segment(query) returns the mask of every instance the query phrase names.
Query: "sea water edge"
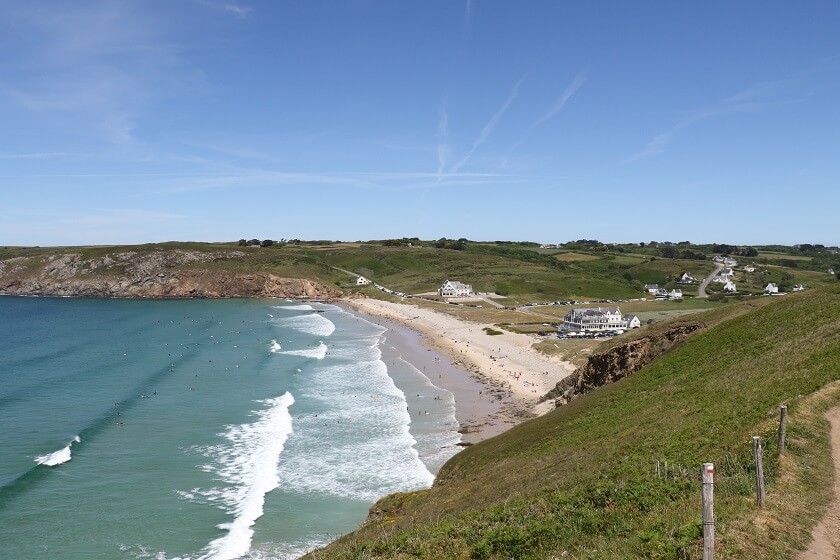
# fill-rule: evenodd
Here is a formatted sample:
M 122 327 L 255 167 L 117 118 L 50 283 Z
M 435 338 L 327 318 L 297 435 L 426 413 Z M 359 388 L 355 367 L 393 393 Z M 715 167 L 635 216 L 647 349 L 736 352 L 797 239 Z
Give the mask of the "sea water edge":
M 252 403 L 244 418 L 217 426 L 216 442 L 193 445 L 179 451 L 204 478 L 204 486 L 193 486 L 186 480 L 171 483 L 179 488 L 157 496 L 168 501 L 176 493 L 178 519 L 194 518 L 209 526 L 184 540 L 177 532 L 157 545 L 144 542 L 144 530 L 137 530 L 137 539 L 121 542 L 114 558 L 294 558 L 359 526 L 372 501 L 388 493 L 427 487 L 441 464 L 459 450 L 452 395 L 435 387 L 418 368 L 401 360 L 397 351 L 383 344 L 385 330 L 334 305 L 272 300 L 240 301 L 234 306 L 245 305 L 244 312 L 235 319 L 245 325 L 250 315 L 271 314 L 271 308 L 280 307 L 263 323 L 254 319 L 239 342 L 247 341 L 249 354 L 212 355 L 229 369 L 244 367 L 248 357 L 261 364 L 248 379 L 260 381 L 243 402 Z M 53 486 L 61 487 L 61 477 L 84 471 L 67 458 L 77 445 L 81 458 L 95 446 L 68 432 L 36 457 L 55 465 Z M 195 355 L 178 356 L 178 364 L 156 363 L 164 387 L 171 372 L 205 377 L 207 351 L 196 351 Z M 126 432 L 115 432 L 109 418 L 96 436 L 119 448 L 118 440 L 106 435 L 124 436 L 145 418 L 141 414 L 125 424 Z M 368 461 L 354 461 L 355 471 L 342 464 L 342 454 L 325 455 L 319 437 L 338 436 L 330 445 L 354 457 L 367 457 Z M 282 341 L 273 336 L 287 327 L 301 331 L 305 339 Z M 40 550 L 48 558 L 62 538 L 60 526 L 57 538 Z M 360 426 L 378 433 L 380 438 L 354 438 Z M 180 351 L 190 347 L 189 337 L 200 333 L 181 331 Z M 59 346 L 45 352 L 48 361 L 69 350 Z M 20 516 L 20 524 L 39 516 L 36 510 Z M 334 517 L 313 531 L 311 520 Z M 175 386 L 186 393 L 190 380 L 180 380 Z M 204 320 L 205 336 L 214 331 L 212 321 Z M 224 343 L 207 337 L 196 346 Z M 315 428 L 325 428 L 314 440 L 307 440 L 307 432 L 318 433 Z M 276 332 L 275 319 L 291 322 Z M 132 332 L 141 332 L 150 326 L 141 322 Z M 74 496 L 72 492 L 58 491 L 57 498 Z M 130 406 L 146 406 L 155 401 L 137 401 Z M 265 382 L 277 387 L 267 394 Z M 40 557 L 30 551 L 18 557 Z M 131 533 L 131 515 L 125 520 Z M 53 467 L 41 466 L 38 474 Z M 75 557 L 69 549 L 63 557 Z M 277 384 L 274 373 L 284 380 Z

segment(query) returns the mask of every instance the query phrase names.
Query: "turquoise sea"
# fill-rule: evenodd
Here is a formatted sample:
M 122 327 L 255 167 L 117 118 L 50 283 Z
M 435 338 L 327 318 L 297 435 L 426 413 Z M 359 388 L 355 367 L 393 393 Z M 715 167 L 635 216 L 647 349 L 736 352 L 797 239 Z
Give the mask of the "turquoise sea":
M 65 559 L 292 559 L 359 526 L 374 501 L 389 493 L 429 487 L 438 468 L 459 449 L 453 394 L 438 388 L 385 344 L 386 330 L 334 305 L 276 300 L 100 300 L 0 297 L 0 545 L 4 560 Z

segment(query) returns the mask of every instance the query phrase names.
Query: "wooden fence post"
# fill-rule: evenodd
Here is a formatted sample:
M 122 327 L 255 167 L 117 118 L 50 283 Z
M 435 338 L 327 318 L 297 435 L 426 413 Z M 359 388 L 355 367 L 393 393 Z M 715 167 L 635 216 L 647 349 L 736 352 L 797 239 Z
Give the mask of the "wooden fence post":
M 714 556 L 714 538 L 715 532 L 714 509 L 714 463 L 704 463 L 702 469 L 702 513 L 703 535 L 703 560 L 713 560 Z
M 778 451 L 781 455 L 785 450 L 786 427 L 787 419 L 787 405 L 783 404 L 780 408 L 780 420 L 778 434 Z
M 759 436 L 753 436 L 752 440 L 753 442 L 756 482 L 757 504 L 759 507 L 763 507 L 765 502 L 765 497 L 764 478 L 761 441 Z

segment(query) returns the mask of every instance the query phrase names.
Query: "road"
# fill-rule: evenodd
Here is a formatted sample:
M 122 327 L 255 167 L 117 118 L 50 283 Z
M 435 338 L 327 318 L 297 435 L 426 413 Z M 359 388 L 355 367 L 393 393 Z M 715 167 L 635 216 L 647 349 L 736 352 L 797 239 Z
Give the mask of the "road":
M 712 280 L 724 267 L 724 265 L 716 262 L 714 271 L 706 278 L 702 281 L 698 289 L 698 298 L 707 298 L 706 288 Z

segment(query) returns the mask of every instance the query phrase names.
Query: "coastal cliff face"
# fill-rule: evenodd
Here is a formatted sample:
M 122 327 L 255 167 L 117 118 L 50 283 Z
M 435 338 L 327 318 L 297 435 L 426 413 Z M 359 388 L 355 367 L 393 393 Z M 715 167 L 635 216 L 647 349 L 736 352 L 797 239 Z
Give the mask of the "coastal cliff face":
M 683 341 L 692 333 L 706 327 L 701 323 L 687 323 L 673 326 L 663 333 L 653 335 L 622 343 L 604 352 L 590 357 L 585 365 L 579 368 L 570 376 L 559 382 L 555 388 L 544 396 L 541 401 L 554 399 L 555 405 L 559 407 L 584 394 L 636 372 L 673 347 Z
M 171 298 L 194 297 L 210 298 L 229 297 L 278 297 L 328 299 L 341 296 L 342 292 L 336 288 L 305 279 L 280 277 L 267 272 L 244 272 L 228 270 L 221 266 L 214 266 L 213 262 L 238 259 L 245 254 L 239 251 L 209 252 L 173 250 L 141 254 L 131 251 L 108 254 L 101 257 L 85 258 L 78 254 L 66 254 L 41 257 L 19 257 L 0 261 L 0 294 L 9 295 L 43 296 L 151 298 Z

